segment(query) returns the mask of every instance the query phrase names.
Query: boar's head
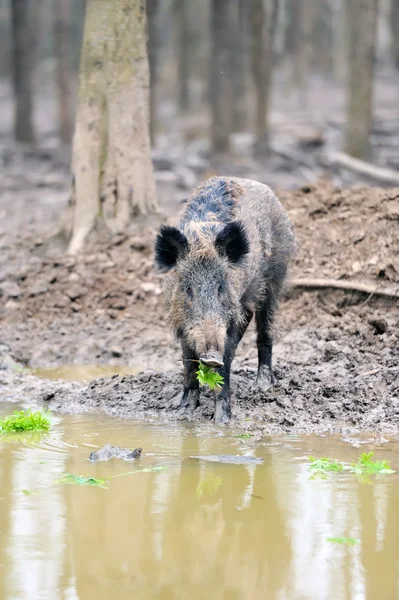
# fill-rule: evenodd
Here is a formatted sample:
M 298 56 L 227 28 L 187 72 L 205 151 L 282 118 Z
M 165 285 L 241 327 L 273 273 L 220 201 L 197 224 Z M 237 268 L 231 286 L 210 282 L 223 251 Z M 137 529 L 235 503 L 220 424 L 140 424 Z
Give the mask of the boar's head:
M 156 240 L 155 252 L 157 268 L 162 272 L 169 274 L 166 289 L 166 305 L 169 318 L 176 332 L 205 364 L 215 367 L 222 367 L 226 340 L 229 329 L 242 318 L 239 294 L 235 288 L 233 270 L 245 267 L 245 258 L 249 251 L 249 242 L 244 226 L 239 222 L 231 222 L 225 225 L 218 223 L 209 224 L 194 222 L 185 227 L 183 231 L 175 227 L 162 226 Z

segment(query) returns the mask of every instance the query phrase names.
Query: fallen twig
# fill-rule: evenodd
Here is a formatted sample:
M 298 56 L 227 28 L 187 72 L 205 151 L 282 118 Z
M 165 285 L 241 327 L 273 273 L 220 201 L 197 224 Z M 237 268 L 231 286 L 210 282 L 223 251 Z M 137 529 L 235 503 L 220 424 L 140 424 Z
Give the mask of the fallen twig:
M 399 290 L 391 287 L 384 287 L 376 286 L 362 282 L 342 280 L 326 279 L 298 278 L 291 280 L 291 287 L 298 288 L 329 288 L 340 289 L 365 293 L 394 298 L 399 298 Z
M 399 185 L 399 174 L 392 170 L 376 166 L 372 164 L 355 158 L 340 152 L 336 152 L 331 154 L 327 157 L 329 164 L 339 166 L 364 175 L 389 185 Z

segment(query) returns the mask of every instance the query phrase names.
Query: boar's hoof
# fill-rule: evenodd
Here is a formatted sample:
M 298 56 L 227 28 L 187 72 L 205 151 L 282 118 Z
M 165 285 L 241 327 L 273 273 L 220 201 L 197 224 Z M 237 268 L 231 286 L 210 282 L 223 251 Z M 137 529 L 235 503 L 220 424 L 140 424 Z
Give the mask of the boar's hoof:
M 194 411 L 199 405 L 199 394 L 200 394 L 198 389 L 192 389 L 190 390 L 185 390 L 182 395 L 180 403 L 180 408 L 188 408 Z
M 225 424 L 229 422 L 231 415 L 231 409 L 229 404 L 225 401 L 218 401 L 215 406 L 214 421 L 218 424 Z
M 271 388 L 274 386 L 275 380 L 273 375 L 270 369 L 266 366 L 260 368 L 258 372 L 256 383 L 258 389 L 263 392 L 267 392 Z

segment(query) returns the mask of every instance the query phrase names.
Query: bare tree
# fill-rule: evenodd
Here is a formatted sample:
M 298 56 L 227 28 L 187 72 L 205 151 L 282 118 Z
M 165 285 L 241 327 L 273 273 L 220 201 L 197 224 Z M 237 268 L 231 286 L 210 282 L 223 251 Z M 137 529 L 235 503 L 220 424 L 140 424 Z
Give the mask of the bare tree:
M 256 149 L 257 153 L 263 153 L 267 151 L 269 134 L 268 120 L 273 66 L 273 35 L 276 27 L 278 11 L 278 0 L 267 0 L 266 4 L 263 0 L 251 0 L 250 5 L 250 15 L 252 40 L 251 51 L 252 72 L 255 87 L 256 101 L 255 132 L 256 130 Z
M 190 40 L 190 31 L 189 14 L 187 0 L 178 0 L 176 6 L 177 14 L 178 58 L 178 104 L 180 112 L 185 112 L 188 110 L 190 101 L 190 89 L 189 85 L 190 75 L 190 49 L 191 45 Z
M 87 236 L 99 217 L 112 232 L 120 231 L 127 225 L 134 214 L 144 214 L 156 211 L 157 207 L 150 149 L 149 122 L 149 69 L 146 44 L 146 13 L 144 0 L 88 0 L 81 59 L 79 99 L 73 148 L 72 169 L 74 181 L 71 204 L 74 211 L 73 233 L 69 251 L 74 253 L 80 250 Z
M 372 122 L 373 70 L 375 58 L 376 34 L 378 10 L 378 0 L 351 0 L 346 4 L 347 14 L 347 22 L 349 29 L 349 53 L 348 62 L 349 66 L 348 89 L 348 104 L 346 140 L 347 150 L 349 154 L 359 158 L 367 158 L 369 154 L 369 138 Z
M 72 8 L 70 0 L 55 0 L 54 8 L 55 12 L 54 28 L 55 32 L 55 51 L 57 62 L 56 76 L 58 100 L 59 122 L 59 134 L 61 141 L 65 144 L 70 144 L 73 129 L 72 110 L 72 100 L 71 81 L 70 66 L 71 50 L 70 45 L 71 23 L 71 10 Z
M 230 33 L 226 24 L 230 22 L 231 6 L 232 8 L 231 0 L 212 0 L 211 9 L 211 39 L 210 74 L 210 88 L 209 93 L 211 108 L 211 127 L 212 147 L 215 152 L 223 152 L 228 150 L 229 146 L 229 135 L 231 131 L 231 93 L 229 73 L 230 55 L 230 49 L 231 49 L 229 37 Z
M 152 143 L 154 143 L 156 127 L 156 105 L 157 101 L 156 96 L 158 79 L 159 63 L 160 38 L 159 31 L 159 0 L 147 0 L 147 7 L 148 33 L 148 52 L 150 72 L 150 130 Z
M 248 125 L 248 80 L 247 76 L 248 68 L 249 47 L 248 22 L 248 6 L 245 0 L 232 0 L 232 27 L 230 32 L 231 52 L 232 106 L 232 119 L 234 131 L 242 131 L 246 129 Z
M 297 29 L 295 53 L 296 58 L 293 63 L 294 73 L 294 78 L 296 85 L 299 90 L 302 106 L 306 107 L 308 103 L 307 89 L 312 65 L 313 41 L 314 25 L 315 19 L 319 4 L 313 0 L 294 0 L 298 4 L 297 11 L 297 21 L 296 25 Z
M 33 112 L 33 92 L 32 87 L 34 47 L 31 14 L 31 0 L 12 0 L 11 4 L 12 14 L 13 49 L 12 48 L 13 70 L 13 88 L 15 101 L 14 130 L 15 139 L 22 142 L 34 142 Z
M 399 0 L 391 0 L 391 16 L 390 20 L 391 26 L 391 30 L 392 48 L 394 63 L 397 69 L 399 69 Z

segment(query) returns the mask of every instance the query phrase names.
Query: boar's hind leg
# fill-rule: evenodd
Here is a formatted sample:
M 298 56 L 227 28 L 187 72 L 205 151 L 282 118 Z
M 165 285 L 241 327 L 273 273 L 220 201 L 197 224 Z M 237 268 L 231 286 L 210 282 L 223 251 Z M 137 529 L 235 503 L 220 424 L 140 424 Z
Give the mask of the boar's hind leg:
M 267 391 L 275 382 L 272 370 L 272 356 L 273 340 L 271 332 L 277 300 L 271 295 L 267 295 L 257 310 L 255 318 L 256 320 L 258 353 L 258 363 L 257 386 L 263 391 Z
M 198 368 L 198 356 L 184 343 L 182 343 L 184 370 L 183 394 L 181 398 L 180 407 L 188 407 L 191 409 L 196 409 L 199 405 L 199 383 L 197 379 L 196 372 Z
M 231 365 L 235 352 L 237 346 L 245 332 L 252 317 L 252 312 L 247 311 L 243 322 L 239 327 L 237 324 L 233 324 L 228 332 L 228 333 L 223 360 L 224 362 L 223 367 L 217 370 L 224 377 L 224 382 L 221 391 L 215 393 L 215 408 L 214 419 L 216 423 L 224 423 L 228 422 L 231 416 L 230 397 L 230 373 Z

